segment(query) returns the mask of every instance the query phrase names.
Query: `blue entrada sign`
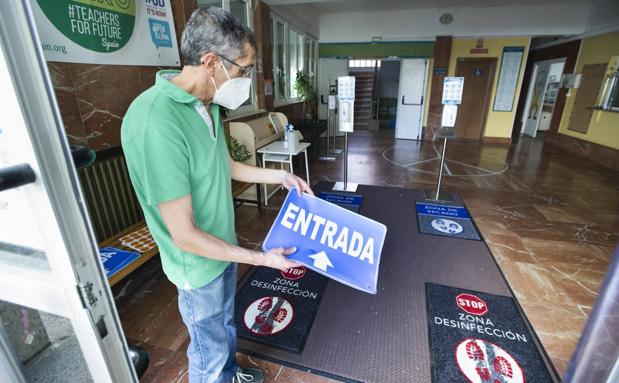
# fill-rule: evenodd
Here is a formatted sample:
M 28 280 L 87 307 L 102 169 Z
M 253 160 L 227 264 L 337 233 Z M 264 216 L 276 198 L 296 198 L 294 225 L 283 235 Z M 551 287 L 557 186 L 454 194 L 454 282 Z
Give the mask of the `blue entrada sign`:
M 105 269 L 106 275 L 109 278 L 128 265 L 136 259 L 140 257 L 140 254 L 133 252 L 124 251 L 116 248 L 110 247 L 107 247 L 99 249 L 100 256 Z
M 377 281 L 382 249 L 387 230 L 385 225 L 313 196 L 306 194 L 298 195 L 296 189 L 291 189 L 279 213 L 262 246 L 265 251 L 277 247 L 296 247 L 297 251 L 293 254 L 289 258 L 333 279 L 357 289 L 374 294 L 377 290 Z

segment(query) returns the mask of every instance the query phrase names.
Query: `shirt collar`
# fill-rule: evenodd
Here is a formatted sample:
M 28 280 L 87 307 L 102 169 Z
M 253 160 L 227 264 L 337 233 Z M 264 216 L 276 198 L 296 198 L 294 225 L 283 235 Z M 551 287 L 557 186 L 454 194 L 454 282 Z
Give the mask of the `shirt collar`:
M 160 70 L 156 75 L 155 87 L 163 94 L 167 96 L 173 100 L 177 102 L 185 104 L 189 104 L 194 103 L 197 99 L 196 97 L 180 88 L 171 82 L 170 80 L 181 72 L 177 70 Z
M 202 104 L 202 101 L 198 99 L 194 96 L 175 85 L 170 80 L 181 72 L 178 70 L 161 70 L 156 73 L 155 87 L 163 94 L 180 103 L 187 104 L 194 104 L 198 103 Z M 213 122 L 215 127 L 219 126 L 220 120 L 219 109 L 219 105 L 211 102 L 210 109 L 213 118 Z

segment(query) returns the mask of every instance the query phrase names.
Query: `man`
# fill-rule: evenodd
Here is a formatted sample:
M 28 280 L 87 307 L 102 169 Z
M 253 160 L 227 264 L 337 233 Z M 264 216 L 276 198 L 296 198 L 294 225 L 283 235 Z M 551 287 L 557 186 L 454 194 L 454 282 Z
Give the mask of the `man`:
M 234 110 L 248 98 L 254 59 L 255 43 L 252 32 L 227 12 L 218 8 L 198 8 L 189 19 L 181 39 L 181 51 L 184 61 L 182 71 L 163 70 L 157 73 L 155 85 L 133 101 L 123 121 L 121 137 L 130 175 L 149 228 L 159 247 L 164 273 L 178 288 L 179 310 L 190 335 L 190 343 L 187 352 L 189 360 L 189 379 L 191 383 L 263 382 L 262 372 L 258 369 L 238 368 L 236 362 L 236 331 L 234 321 L 234 298 L 236 283 L 236 262 L 282 269 L 299 266 L 285 257 L 296 250 L 279 248 L 264 253 L 237 247 L 230 179 L 254 183 L 280 183 L 288 189 L 295 187 L 300 191 L 313 193 L 304 181 L 288 172 L 251 167 L 234 161 L 229 156 L 219 112 L 219 104 Z

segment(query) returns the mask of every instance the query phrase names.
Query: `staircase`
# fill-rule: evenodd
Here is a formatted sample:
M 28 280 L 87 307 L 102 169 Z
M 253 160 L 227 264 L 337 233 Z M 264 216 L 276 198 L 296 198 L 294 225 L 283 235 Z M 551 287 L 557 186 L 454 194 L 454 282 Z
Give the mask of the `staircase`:
M 375 79 L 375 70 L 370 71 L 350 71 L 349 75 L 355 77 L 355 90 L 354 123 L 354 130 L 367 130 L 369 122 L 372 118 L 372 101 L 374 93 Z

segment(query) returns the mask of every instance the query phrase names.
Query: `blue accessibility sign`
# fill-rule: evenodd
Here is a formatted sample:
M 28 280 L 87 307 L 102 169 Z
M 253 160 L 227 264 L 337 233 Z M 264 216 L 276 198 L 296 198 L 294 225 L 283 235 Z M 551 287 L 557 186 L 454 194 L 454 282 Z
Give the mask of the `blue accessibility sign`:
M 100 248 L 99 252 L 107 277 L 109 278 L 127 266 L 136 259 L 140 257 L 140 254 L 133 252 L 125 251 L 112 247 Z
M 376 294 L 378 274 L 382 249 L 387 230 L 385 225 L 313 196 L 306 194 L 299 196 L 293 187 L 287 196 L 279 213 L 262 246 L 265 251 L 278 247 L 296 247 L 297 251 L 288 258 L 305 265 L 315 271 L 344 284 L 369 293 Z

